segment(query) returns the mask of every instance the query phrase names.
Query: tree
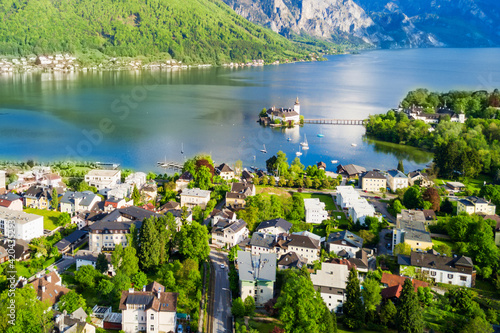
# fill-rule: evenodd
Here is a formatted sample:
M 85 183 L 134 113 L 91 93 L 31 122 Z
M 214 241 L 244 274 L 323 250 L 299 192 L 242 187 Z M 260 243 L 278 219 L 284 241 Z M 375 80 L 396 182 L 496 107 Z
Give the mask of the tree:
M 414 185 L 414 186 L 409 187 L 406 191 L 403 197 L 403 203 L 405 207 L 409 209 L 422 208 L 423 204 L 422 197 L 419 186 Z
M 113 277 L 112 283 L 113 282 L 116 293 L 120 293 L 121 291 L 126 290 L 130 288 L 131 284 L 129 276 L 120 271 Z
M 114 284 L 110 281 L 107 279 L 102 279 L 99 283 L 97 287 L 97 289 L 99 292 L 99 294 L 105 297 L 106 297 L 109 295 L 110 295 L 114 288 Z
M 370 321 L 374 321 L 376 310 L 382 299 L 380 285 L 379 281 L 373 278 L 367 278 L 363 283 L 363 289 L 361 292 L 363 299 L 367 315 L 369 314 Z
M 130 246 L 128 246 L 123 250 L 123 254 L 121 262 L 119 267 L 119 271 L 126 275 L 127 277 L 131 276 L 136 273 L 139 269 L 139 260 L 136 254 L 136 249 Z
M 421 307 L 420 307 L 416 293 L 415 293 L 413 284 L 411 279 L 406 279 L 404 283 L 400 298 L 400 302 L 397 310 L 396 321 L 398 329 L 398 332 L 413 333 L 419 333 L 423 332 L 423 324 Z
M 86 287 L 93 288 L 95 285 L 95 281 L 97 277 L 101 275 L 92 265 L 85 265 L 80 267 L 78 271 L 75 274 L 75 280 L 83 286 Z
M 160 259 L 160 243 L 158 231 L 156 227 L 154 217 L 151 217 L 144 220 L 141 227 L 139 235 L 139 249 L 138 256 L 141 267 L 145 270 L 150 270 L 154 268 L 159 265 Z
M 59 303 L 59 309 L 61 312 L 65 310 L 68 312 L 66 313 L 72 313 L 81 307 L 85 310 L 86 308 L 86 302 L 85 300 L 80 294 L 73 290 L 71 290 L 66 294 L 62 296 L 61 297 Z
M 233 262 L 237 259 L 237 255 L 238 251 L 241 251 L 241 247 L 240 249 L 239 245 L 235 245 L 237 246 L 232 247 L 229 252 L 228 256 L 228 260 L 231 262 Z
M 141 196 L 139 191 L 136 186 L 135 184 L 134 186 L 131 197 L 135 206 L 137 206 L 141 201 Z
M 428 287 L 420 287 L 422 286 L 418 287 L 417 292 L 418 298 L 421 303 L 427 306 L 431 305 L 433 299 L 433 295 L 430 288 Z
M 399 243 L 395 246 L 394 247 L 394 255 L 396 256 L 400 254 L 406 255 L 410 255 L 411 253 L 411 247 L 409 244 L 402 242 L 404 243 Z
M 397 200 L 394 200 L 393 204 L 393 208 L 395 212 L 399 214 L 399 212 L 400 214 L 403 208 L 404 208 L 400 201 L 401 200 L 395 199 Z
M 57 211 L 58 210 L 59 202 L 57 190 L 56 188 L 53 188 L 52 193 L 51 207 L 55 210 Z
M 95 269 L 101 273 L 107 272 L 109 264 L 105 254 L 103 253 L 99 253 L 98 257 L 97 255 L 96 265 Z
M 385 304 L 382 307 L 380 313 L 380 319 L 382 324 L 384 325 L 388 325 L 393 324 L 395 318 L 397 314 L 397 310 L 393 302 L 389 300 L 387 300 Z
M 428 187 L 424 192 L 422 196 L 422 199 L 431 203 L 431 209 L 434 211 L 438 211 L 440 210 L 441 200 L 440 196 L 436 188 L 432 187 Z
M 211 188 L 212 186 L 212 177 L 213 175 L 208 166 L 202 165 L 197 171 L 194 176 L 195 186 L 203 190 L 207 190 Z
M 56 224 L 59 226 L 66 226 L 66 225 L 71 223 L 71 218 L 69 214 L 64 212 L 65 213 L 61 213 L 58 218 Z
M 131 281 L 133 285 L 136 290 L 141 290 L 143 286 L 147 285 L 148 279 L 147 280 L 147 276 L 144 272 L 140 271 L 136 273 L 131 277 Z
M 466 325 L 462 328 L 460 332 L 463 333 L 468 333 L 472 332 L 477 333 L 492 333 L 495 331 L 490 323 L 484 318 L 480 316 L 476 316 L 473 318 L 469 319 Z
M 177 245 L 180 253 L 185 257 L 195 259 L 199 261 L 204 261 L 208 256 L 210 251 L 209 242 L 209 235 L 206 227 L 197 223 L 193 223 L 191 224 L 187 224 L 182 226 L 180 231 L 176 234 L 175 239 Z
M 241 298 L 239 297 L 233 301 L 232 309 L 231 307 L 231 313 L 237 318 L 242 318 L 245 314 L 245 306 Z
M 245 311 L 245 315 L 248 316 L 253 317 L 255 310 L 255 299 L 250 295 L 246 297 L 244 301 Z
M 115 271 L 119 269 L 120 265 L 123 255 L 123 247 L 121 244 L 117 244 L 115 247 L 114 251 L 112 252 L 111 259 L 111 263 Z
M 398 163 L 397 170 L 401 171 L 404 175 L 405 172 L 403 162 L 403 160 L 399 160 Z
M 363 304 L 361 298 L 360 282 L 359 282 L 357 270 L 354 268 L 350 270 L 346 287 L 346 301 L 343 310 L 346 316 L 345 322 L 348 327 L 352 329 L 356 329 L 360 328 L 363 324 L 365 319 L 365 313 Z
M 472 258 L 475 264 L 482 268 L 481 274 L 485 278 L 489 278 L 492 272 L 492 269 L 498 267 L 499 250 L 495 243 L 495 241 L 492 228 L 482 217 L 476 216 L 476 221 L 469 229 L 474 231 L 469 233 L 469 241 L 468 248 L 469 254 Z

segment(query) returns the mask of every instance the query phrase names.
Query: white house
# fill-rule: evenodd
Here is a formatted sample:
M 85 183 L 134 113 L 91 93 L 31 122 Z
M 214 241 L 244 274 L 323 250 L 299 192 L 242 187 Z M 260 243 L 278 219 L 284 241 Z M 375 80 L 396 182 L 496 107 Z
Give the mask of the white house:
M 364 198 L 360 198 L 356 201 L 354 201 L 354 203 L 351 207 L 350 206 L 348 211 L 350 216 L 354 222 L 358 222 L 358 220 L 362 226 L 363 224 L 364 226 L 366 217 L 375 217 L 376 212 L 374 207 Z
M 125 183 L 130 184 L 133 186 L 135 185 L 138 189 L 140 189 L 145 185 L 147 177 L 146 173 L 142 172 L 137 172 L 131 174 L 125 178 Z
M 99 192 L 104 195 L 107 195 L 107 191 L 117 184 L 121 182 L 121 170 L 105 170 L 95 169 L 88 172 L 85 176 L 85 181 L 91 186 L 96 187 Z
M 398 255 L 398 263 L 400 266 L 400 273 L 404 276 L 415 277 L 414 274 L 421 273 L 427 278 L 432 280 L 437 283 L 442 283 L 455 285 L 465 287 L 474 287 L 476 276 L 472 259 L 465 256 L 460 256 L 448 257 L 440 255 L 433 250 L 426 252 L 412 252 L 410 256 Z
M 274 283 L 276 280 L 276 275 L 277 259 L 276 254 L 272 253 L 256 255 L 243 251 L 238 251 L 237 266 L 239 274 L 239 282 L 241 298 L 244 299 L 249 296 L 253 297 L 255 300 L 256 306 L 262 306 L 267 302 L 274 297 Z
M 12 210 L 23 211 L 23 202 L 21 197 L 14 193 L 10 192 L 0 196 L 0 207 L 2 207 L 7 208 Z
M 351 186 L 337 186 L 336 189 L 336 203 L 342 208 L 348 208 L 352 206 L 354 202 L 358 200 L 360 197 L 359 193 Z
M 277 237 L 275 235 L 258 232 L 254 232 L 250 240 L 248 245 L 250 249 L 252 255 L 257 255 L 267 253 L 275 253 L 275 248 L 274 248 Z
M 341 312 L 345 301 L 346 285 L 349 273 L 348 266 L 344 264 L 328 263 L 325 262 L 321 264 L 321 270 L 317 270 L 316 273 L 311 273 L 310 276 L 312 282 L 315 289 L 319 291 L 322 298 L 330 311 Z
M 89 265 L 93 266 L 95 268 L 96 266 L 98 254 L 87 250 L 80 250 L 78 251 L 77 251 L 74 257 L 76 261 L 76 270 L 79 270 L 82 266 Z M 106 258 L 108 262 L 108 271 L 104 272 L 104 274 L 111 276 L 115 275 L 114 267 L 111 263 L 111 254 L 107 253 L 106 254 Z
M 261 222 L 255 231 L 267 234 L 278 235 L 285 233 L 288 234 L 291 229 L 293 225 L 289 222 L 281 218 L 276 218 L 278 219 L 274 219 Z
M 306 223 L 312 223 L 319 224 L 328 219 L 328 213 L 325 208 L 325 203 L 321 202 L 318 198 L 304 198 L 305 215 L 305 219 Z
M 231 180 L 235 178 L 235 173 L 233 169 L 228 165 L 225 163 L 224 163 L 219 166 L 216 169 L 220 177 L 226 181 Z
M 337 255 L 342 251 L 348 254 L 349 258 L 354 258 L 357 252 L 362 249 L 363 243 L 363 238 L 360 237 L 345 229 L 344 231 L 332 233 L 328 236 L 326 243 L 326 247 L 329 253 L 334 253 Z
M 0 232 L 10 238 L 21 239 L 29 242 L 31 239 L 43 236 L 43 232 L 44 228 L 43 223 L 43 217 L 38 215 L 26 213 L 22 211 L 13 210 L 2 207 L 0 207 Z
M 212 243 L 221 247 L 227 246 L 228 248 L 236 245 L 245 239 L 248 238 L 249 232 L 248 228 L 245 226 L 247 225 L 245 221 L 240 219 L 235 221 L 223 219 L 219 219 L 217 223 L 213 226 L 212 231 Z
M 110 199 L 121 199 L 128 198 L 131 196 L 133 189 L 134 185 L 129 183 L 124 183 L 120 184 L 116 184 L 111 187 L 107 187 L 107 198 Z
M 284 245 L 285 252 L 279 251 L 279 254 L 283 254 L 291 252 L 295 252 L 303 258 L 306 259 L 308 264 L 311 264 L 316 261 L 320 260 L 320 255 L 321 245 L 320 240 L 310 237 L 303 235 L 292 234 L 292 235 L 286 237 L 287 241 Z
M 186 171 L 180 176 L 176 182 L 176 191 L 180 191 L 186 189 L 191 181 L 194 179 L 192 174 L 188 171 Z
M 66 191 L 60 201 L 60 211 L 70 214 L 72 216 L 84 211 L 90 211 L 95 204 L 101 201 L 101 198 L 97 195 L 90 191 L 78 192 Z
M 211 191 L 206 190 L 202 190 L 198 188 L 191 189 L 184 189 L 180 195 L 181 201 L 181 207 L 185 207 L 192 208 L 199 205 L 202 209 L 205 209 L 210 199 Z
M 122 291 L 119 308 L 122 312 L 122 330 L 126 333 L 134 333 L 139 331 L 151 333 L 154 332 L 176 332 L 177 316 L 176 314 L 178 293 L 165 292 L 165 287 L 155 281 L 144 287 L 142 291 L 136 291 L 132 288 L 126 291 Z
M 387 173 L 387 182 L 391 191 L 395 192 L 398 189 L 403 189 L 408 187 L 409 185 L 409 180 L 407 176 L 405 174 L 398 170 L 388 170 Z
M 422 211 L 412 210 L 402 210 L 401 214 L 397 215 L 396 227 L 393 232 L 393 250 L 396 245 L 400 243 L 405 243 L 410 245 L 411 249 L 425 250 L 433 246 L 430 234 L 425 228 L 426 219 L 425 215 Z
M 360 176 L 361 182 L 361 187 L 363 191 L 372 192 L 380 192 L 381 189 L 385 189 L 387 186 L 387 180 L 385 176 L 381 173 L 377 171 L 369 171 L 364 173 Z
M 495 215 L 496 206 L 489 201 L 486 201 L 485 199 L 474 196 L 470 196 L 463 199 L 458 200 L 457 205 L 457 215 L 463 212 L 471 214 Z

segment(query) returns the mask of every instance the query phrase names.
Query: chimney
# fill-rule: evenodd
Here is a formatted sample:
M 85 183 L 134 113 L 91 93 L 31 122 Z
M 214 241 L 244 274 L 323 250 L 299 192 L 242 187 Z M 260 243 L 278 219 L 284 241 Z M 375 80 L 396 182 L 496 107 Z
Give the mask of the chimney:
M 47 280 L 50 284 L 51 282 L 51 276 L 49 273 L 46 277 Z
M 146 291 L 146 287 L 147 286 L 143 285 L 142 290 L 144 293 Z
M 129 293 L 134 293 L 134 288 L 129 288 Z
M 45 285 L 43 285 L 42 288 L 42 293 L 44 293 L 46 289 Z
M 158 290 L 157 295 L 158 299 L 160 299 L 161 291 L 161 287 L 159 287 Z

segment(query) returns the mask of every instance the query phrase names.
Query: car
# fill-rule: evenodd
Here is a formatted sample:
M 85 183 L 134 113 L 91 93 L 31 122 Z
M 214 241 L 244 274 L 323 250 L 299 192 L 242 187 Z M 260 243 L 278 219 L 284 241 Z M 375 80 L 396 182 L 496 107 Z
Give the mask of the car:
M 388 243 L 387 245 L 387 249 L 391 249 L 391 243 Z
M 183 328 L 182 324 L 179 324 L 177 328 L 177 333 L 183 333 Z
M 388 217 L 386 215 L 382 215 L 383 219 L 384 218 Z
M 380 196 L 376 196 L 373 198 L 377 199 L 381 199 L 381 197 Z
M 221 269 L 225 269 L 225 265 L 223 264 L 221 264 L 220 267 Z

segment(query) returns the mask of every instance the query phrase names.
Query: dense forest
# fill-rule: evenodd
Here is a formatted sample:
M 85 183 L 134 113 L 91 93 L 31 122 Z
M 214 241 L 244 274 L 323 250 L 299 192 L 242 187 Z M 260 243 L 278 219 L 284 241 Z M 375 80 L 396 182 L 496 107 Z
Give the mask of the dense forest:
M 21 0 L 0 0 L 0 55 L 25 56 L 31 54 L 52 54 L 58 52 L 69 52 L 85 59 L 102 56 L 125 57 L 147 56 L 151 59 L 173 58 L 188 63 L 222 63 L 262 59 L 266 62 L 307 57 L 314 47 L 309 45 L 292 42 L 267 29 L 254 25 L 236 14 L 227 6 L 218 0 L 39 0 L 35 1 Z
M 493 92 L 481 91 L 451 91 L 447 93 L 430 92 L 424 88 L 409 92 L 401 104 L 401 108 L 406 109 L 413 106 L 419 106 L 424 108 L 426 113 L 436 112 L 437 108 L 446 107 L 457 113 L 465 113 L 467 119 L 465 123 L 451 122 L 449 116 L 441 117 L 438 124 L 433 127 L 421 120 L 410 120 L 405 112 L 392 110 L 383 115 L 370 116 L 366 126 L 367 135 L 391 142 L 405 144 L 433 151 L 435 155 L 434 161 L 440 176 L 453 178 L 464 177 L 474 177 L 481 173 L 488 174 L 500 181 L 500 93 L 496 88 Z

